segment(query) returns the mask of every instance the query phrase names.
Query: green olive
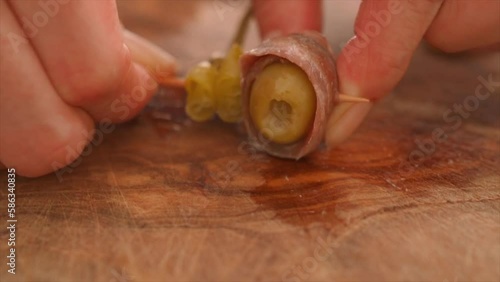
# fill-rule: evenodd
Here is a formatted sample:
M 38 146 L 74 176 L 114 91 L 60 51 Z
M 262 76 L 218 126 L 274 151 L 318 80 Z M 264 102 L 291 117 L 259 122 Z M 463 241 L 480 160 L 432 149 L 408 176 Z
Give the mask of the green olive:
M 308 77 L 304 71 L 296 65 L 291 63 L 273 63 L 262 70 L 257 76 L 252 86 L 250 96 L 250 115 L 252 120 L 258 131 L 262 133 L 264 137 L 277 144 L 290 144 L 298 141 L 307 135 L 313 123 L 316 109 L 316 97 L 314 89 Z
M 192 120 L 200 122 L 209 120 L 214 116 L 216 109 L 216 99 L 214 93 L 214 84 L 217 73 L 217 68 L 207 62 L 202 62 L 190 71 L 186 79 L 186 89 L 187 93 L 186 112 Z
M 215 92 L 218 116 L 225 122 L 237 122 L 241 120 L 242 116 L 241 89 L 240 80 L 241 76 L 240 72 L 239 59 L 243 51 L 241 47 L 237 44 L 233 44 L 227 55 L 220 64 L 218 74 L 215 80 Z

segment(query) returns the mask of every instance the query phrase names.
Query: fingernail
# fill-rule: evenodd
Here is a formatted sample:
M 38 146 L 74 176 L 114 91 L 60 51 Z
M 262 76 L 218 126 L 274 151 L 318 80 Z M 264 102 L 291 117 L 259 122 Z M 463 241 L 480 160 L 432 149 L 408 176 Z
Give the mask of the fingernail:
M 171 55 L 149 41 L 132 32 L 124 29 L 123 32 L 125 44 L 127 45 L 130 51 L 133 61 L 143 66 L 155 78 L 163 78 L 175 76 L 177 67 L 175 58 Z
M 139 64 L 134 62 L 133 65 L 139 79 L 138 84 L 142 86 L 147 91 L 152 91 L 154 92 L 158 86 L 158 83 L 154 76 L 152 76 L 150 72 L 143 66 Z
M 339 145 L 348 139 L 359 126 L 369 112 L 373 105 L 373 103 L 355 103 L 345 102 L 337 105 L 334 109 L 328 121 L 325 136 L 325 142 L 328 148 L 333 148 Z M 354 96 L 361 96 L 357 90 L 353 87 L 343 87 L 341 92 L 350 94 Z

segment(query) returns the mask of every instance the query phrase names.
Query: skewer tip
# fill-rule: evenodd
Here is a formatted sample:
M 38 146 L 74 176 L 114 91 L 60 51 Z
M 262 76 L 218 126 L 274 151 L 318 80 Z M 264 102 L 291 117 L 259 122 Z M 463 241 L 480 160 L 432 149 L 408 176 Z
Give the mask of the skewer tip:
M 184 78 L 174 77 L 161 78 L 157 77 L 156 80 L 158 84 L 164 87 L 171 88 L 184 88 L 185 86 L 185 80 Z

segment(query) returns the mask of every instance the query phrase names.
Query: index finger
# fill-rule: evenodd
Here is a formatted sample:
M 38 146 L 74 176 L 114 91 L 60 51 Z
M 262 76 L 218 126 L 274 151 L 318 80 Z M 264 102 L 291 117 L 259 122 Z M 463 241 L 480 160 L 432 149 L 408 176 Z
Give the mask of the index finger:
M 443 0 L 412 1 L 408 0 L 364 0 L 361 5 L 355 23 L 355 35 L 343 49 L 337 61 L 337 67 L 340 92 L 347 94 L 376 100 L 389 93 L 402 78 L 408 67 L 413 54 L 433 20 L 436 16 L 442 4 Z M 365 104 L 342 104 L 335 108 L 327 126 L 326 141 L 332 147 L 344 141 L 361 123 L 371 107 Z

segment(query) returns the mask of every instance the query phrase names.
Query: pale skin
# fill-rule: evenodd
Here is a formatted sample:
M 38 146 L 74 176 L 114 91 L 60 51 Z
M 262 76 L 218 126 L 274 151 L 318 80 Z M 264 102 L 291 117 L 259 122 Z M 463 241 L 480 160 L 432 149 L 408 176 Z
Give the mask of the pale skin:
M 173 60 L 171 56 L 156 49 L 143 40 L 123 31 L 119 21 L 115 2 L 111 0 L 70 2 L 32 36 L 33 30 L 24 30 L 20 22 L 23 17 L 30 18 L 39 9 L 38 1 L 0 1 L 0 162 L 7 167 L 15 167 L 18 174 L 31 177 L 39 176 L 52 172 L 55 164 L 68 165 L 78 156 L 68 157 L 67 146 L 74 148 L 79 153 L 92 135 L 96 123 L 104 119 L 118 123 L 131 119 L 145 106 L 156 90 L 158 80 L 174 72 Z M 401 0 L 402 9 L 365 47 L 347 57 L 340 54 L 337 63 L 340 93 L 377 100 L 388 94 L 402 78 L 418 44 L 424 39 L 437 48 L 446 52 L 458 52 L 499 43 L 500 1 L 494 0 L 457 1 L 453 0 L 431 0 L 409 1 Z M 321 3 L 314 0 L 254 0 L 256 17 L 263 37 L 305 30 L 321 30 Z M 344 103 L 336 108 L 330 119 L 325 139 L 329 146 L 334 147 L 347 139 L 363 120 L 372 105 L 364 103 Z M 355 25 L 356 33 L 362 31 L 371 19 L 371 12 L 386 9 L 389 0 L 365 0 L 360 7 Z M 13 33 L 25 36 L 30 43 L 13 45 L 7 36 Z M 113 110 L 112 103 L 127 107 L 129 111 Z M 343 52 L 351 45 L 358 46 L 360 38 L 354 37 Z M 144 90 L 136 95 L 137 86 Z

